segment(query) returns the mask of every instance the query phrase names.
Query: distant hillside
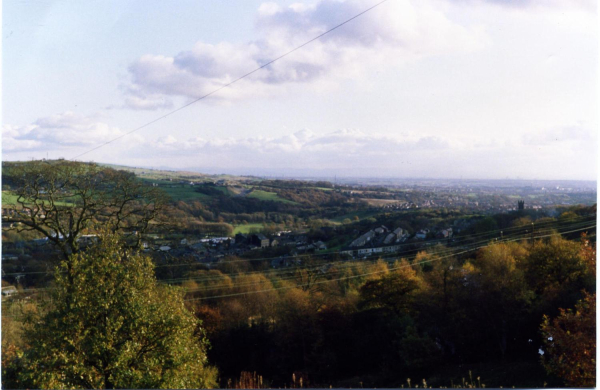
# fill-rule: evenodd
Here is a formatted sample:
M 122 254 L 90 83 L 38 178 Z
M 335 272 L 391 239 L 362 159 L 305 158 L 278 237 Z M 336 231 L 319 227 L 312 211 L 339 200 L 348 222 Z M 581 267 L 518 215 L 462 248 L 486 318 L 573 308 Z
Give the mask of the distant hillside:
M 140 167 L 134 167 L 112 164 L 97 164 L 99 165 L 119 170 L 123 170 L 131 172 L 142 178 L 153 179 L 180 179 L 200 181 L 233 180 L 249 180 L 254 179 L 258 180 L 258 178 L 237 176 L 233 175 L 227 175 L 223 174 L 219 175 L 213 175 L 196 172 L 146 168 Z

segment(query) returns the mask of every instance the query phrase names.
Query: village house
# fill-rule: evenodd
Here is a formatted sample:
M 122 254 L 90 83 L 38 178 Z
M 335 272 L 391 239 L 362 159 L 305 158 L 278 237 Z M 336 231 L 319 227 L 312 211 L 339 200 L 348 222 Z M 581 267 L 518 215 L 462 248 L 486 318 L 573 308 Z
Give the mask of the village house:
M 399 252 L 402 248 L 402 244 L 395 244 L 393 245 L 375 246 L 360 248 L 348 248 L 339 252 L 342 254 L 348 255 L 354 258 L 362 258 L 378 254 L 385 254 Z
M 451 238 L 453 234 L 452 228 L 446 228 L 448 229 L 444 229 L 439 232 L 438 232 L 437 236 L 440 238 Z
M 392 233 L 388 233 L 390 234 L 387 234 L 383 242 L 385 244 L 390 244 L 394 242 L 395 242 L 396 238 L 397 238 L 396 234 Z
M 427 235 L 428 233 L 429 235 L 430 231 L 429 229 L 421 229 L 415 234 L 415 238 L 420 239 L 425 239 Z
M 371 239 L 375 237 L 376 233 L 372 230 L 371 230 L 366 233 L 362 235 L 351 243 L 350 243 L 349 247 L 361 247 L 366 245 Z
M 265 235 L 258 233 L 260 234 L 253 234 L 251 238 L 252 244 L 257 246 L 261 248 L 265 248 L 270 246 L 270 241 Z
M 77 237 L 77 243 L 83 246 L 89 246 L 98 242 L 99 238 L 96 234 L 89 234 L 87 235 L 81 235 Z
M 16 287 L 12 286 L 8 286 L 6 287 L 2 287 L 1 292 L 3 300 L 5 297 L 9 297 L 13 295 L 18 293 Z
M 382 225 L 383 226 L 374 229 L 374 232 L 377 234 L 382 234 L 389 231 L 390 230 L 386 227 Z
M 318 241 L 313 244 L 316 250 L 321 251 L 321 250 L 325 250 L 327 249 L 327 245 L 323 242 L 322 241 Z

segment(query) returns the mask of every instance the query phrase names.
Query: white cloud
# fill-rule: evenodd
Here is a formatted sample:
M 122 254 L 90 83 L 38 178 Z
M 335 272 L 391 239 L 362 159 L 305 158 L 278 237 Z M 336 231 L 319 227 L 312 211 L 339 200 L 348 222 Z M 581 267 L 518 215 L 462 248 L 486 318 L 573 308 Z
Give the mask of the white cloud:
M 108 109 L 117 108 L 128 108 L 136 110 L 149 110 L 166 109 L 173 108 L 174 105 L 172 100 L 164 96 L 156 95 L 136 96 L 132 94 L 126 97 L 123 105 L 117 107 L 113 106 L 109 106 Z
M 96 118 L 68 111 L 63 113 L 40 118 L 30 125 L 24 126 L 16 126 L 8 124 L 3 125 L 2 136 L 2 150 L 5 156 L 25 152 L 43 152 L 72 151 L 72 147 L 91 148 L 125 134 L 122 130 L 100 121 Z M 140 141 L 140 138 L 133 135 L 133 139 Z
M 539 8 L 578 9 L 590 12 L 595 12 L 597 7 L 597 0 L 450 0 L 455 2 L 472 4 L 483 3 L 506 7 L 521 8 L 527 8 L 534 7 Z
M 3 153 L 14 151 L 38 149 L 42 144 L 41 142 L 34 139 L 28 139 L 27 136 L 36 126 L 27 126 L 21 127 L 5 124 L 2 129 L 2 149 Z
M 155 163 L 169 164 L 173 156 L 177 156 L 178 167 L 193 166 L 198 169 L 217 167 L 223 171 L 244 169 L 248 172 L 266 170 L 281 171 L 292 170 L 310 172 L 322 170 L 338 170 L 347 174 L 357 169 L 371 169 L 379 173 L 395 171 L 399 165 L 416 163 L 419 159 L 434 157 L 434 154 L 450 150 L 451 141 L 433 137 L 421 137 L 412 135 L 402 138 L 367 133 L 357 130 L 345 129 L 325 134 L 318 135 L 307 129 L 295 133 L 274 137 L 218 138 L 207 140 L 195 137 L 186 141 L 176 140 L 172 137 L 162 137 L 153 142 L 147 141 L 137 157 L 156 156 Z
M 495 178 L 510 177 L 558 179 L 567 177 L 573 179 L 595 179 L 597 171 L 597 136 L 588 126 L 576 125 L 559 127 L 508 140 L 443 137 L 405 132 L 403 137 L 369 133 L 355 129 L 347 129 L 321 134 L 305 129 L 276 137 L 200 138 L 179 139 L 172 135 L 164 135 L 154 140 L 144 139 L 138 134 L 127 135 L 126 142 L 116 142 L 112 148 L 103 148 L 102 161 L 137 166 L 157 166 L 213 172 L 317 175 L 322 174 L 335 174 L 349 176 L 446 177 Z M 25 158 L 31 155 L 44 158 L 49 150 L 53 158 L 73 152 L 73 147 L 80 147 L 82 152 L 123 134 L 122 130 L 88 117 L 69 112 L 36 120 L 34 124 L 20 127 L 3 125 L 3 152 L 6 159 Z M 83 159 L 97 158 L 93 153 Z
M 177 140 L 176 138 L 171 135 L 167 135 L 169 136 L 160 137 L 157 141 L 158 144 L 161 145 L 176 145 L 178 141 Z
M 437 8 L 419 1 L 395 0 L 378 7 L 284 58 L 260 70 L 231 87 L 218 92 L 213 98 L 229 100 L 281 95 L 293 85 L 315 83 L 333 79 L 353 77 L 369 67 L 393 66 L 418 58 L 452 52 L 470 51 L 481 47 L 487 40 L 480 27 L 465 27 L 449 19 Z M 260 39 L 242 44 L 224 42 L 217 44 L 198 42 L 192 49 L 183 51 L 172 57 L 161 55 L 143 55 L 129 66 L 130 84 L 125 87 L 129 101 L 125 103 L 133 108 L 164 108 L 159 105 L 141 103 L 147 97 L 154 101 L 157 96 L 179 96 L 189 98 L 197 98 L 225 85 L 366 9 L 371 3 L 354 0 L 322 0 L 313 5 L 298 3 L 286 8 L 273 3 L 265 3 L 259 7 L 256 24 Z M 137 100 L 132 101 L 130 96 L 135 96 Z
M 163 151 L 176 151 L 180 153 L 194 154 L 198 153 L 205 155 L 227 153 L 235 151 L 265 156 L 270 155 L 276 156 L 292 153 L 299 156 L 307 156 L 305 161 L 310 161 L 312 156 L 316 156 L 321 154 L 352 155 L 372 154 L 377 155 L 393 155 L 401 151 L 413 150 L 432 151 L 448 148 L 451 144 L 446 140 L 435 137 L 405 137 L 404 139 L 380 135 L 370 135 L 358 130 L 345 129 L 318 136 L 307 128 L 292 134 L 276 137 L 218 138 L 207 140 L 199 138 L 193 138 L 186 141 L 179 141 L 171 136 L 161 137 L 154 142 L 148 143 L 147 147 L 157 148 Z

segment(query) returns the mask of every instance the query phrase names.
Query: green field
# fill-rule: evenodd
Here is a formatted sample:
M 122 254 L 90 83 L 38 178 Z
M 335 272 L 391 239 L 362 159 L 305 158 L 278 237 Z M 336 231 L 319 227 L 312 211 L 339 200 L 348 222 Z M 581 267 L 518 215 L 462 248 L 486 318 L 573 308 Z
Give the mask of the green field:
M 251 223 L 247 224 L 239 225 L 234 226 L 234 229 L 233 233 L 234 235 L 239 233 L 246 234 L 250 233 L 251 228 L 252 229 L 262 229 L 264 224 L 260 223 Z
M 17 195 L 14 194 L 8 191 L 2 191 L 2 205 L 13 205 L 17 204 Z
M 255 190 L 246 196 L 253 198 L 254 198 L 265 201 L 275 201 L 285 203 L 294 204 L 298 204 L 297 202 L 291 201 L 280 197 L 274 192 L 269 192 L 261 190 Z
M 5 206 L 12 206 L 17 205 L 17 201 L 18 197 L 17 195 L 9 191 L 2 191 L 2 205 Z M 74 204 L 73 203 L 62 201 L 56 202 L 57 207 L 58 206 L 71 206 Z
M 175 171 L 154 169 L 133 167 L 109 164 L 98 164 L 101 166 L 119 170 L 123 170 L 134 173 L 138 177 L 142 179 L 153 180 L 164 180 L 166 179 L 181 180 L 200 181 L 207 180 L 208 175 L 194 172 L 184 171 Z
M 223 179 L 226 180 L 242 180 L 261 181 L 262 179 L 257 177 L 247 176 L 242 177 L 228 174 L 206 174 L 197 172 L 187 171 L 165 170 L 148 168 L 132 167 L 110 164 L 101 163 L 97 165 L 118 170 L 123 170 L 134 173 L 138 177 L 142 179 L 153 180 L 161 180 L 170 179 L 179 181 L 180 180 L 199 182 L 212 182 Z

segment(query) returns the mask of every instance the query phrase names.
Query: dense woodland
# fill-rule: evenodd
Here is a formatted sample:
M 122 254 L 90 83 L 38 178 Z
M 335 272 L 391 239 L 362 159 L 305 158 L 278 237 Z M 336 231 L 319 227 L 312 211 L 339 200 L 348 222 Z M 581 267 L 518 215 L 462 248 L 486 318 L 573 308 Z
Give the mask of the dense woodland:
M 554 207 L 548 210 L 525 210 L 487 215 L 447 208 L 370 213 L 362 201 L 332 190 L 330 183 L 260 181 L 253 191 L 275 192 L 283 201 L 230 196 L 210 183 L 195 190 L 208 197 L 201 201 L 168 200 L 130 176 L 117 174 L 110 169 L 57 162 L 4 167 L 2 188 L 22 195 L 10 220 L 3 214 L 3 223 L 14 226 L 3 230 L 3 247 L 19 255 L 3 262 L 3 286 L 17 286 L 19 293 L 2 301 L 2 361 L 4 386 L 29 387 L 285 387 L 388 387 L 459 386 L 492 387 L 595 386 L 595 286 L 596 276 L 595 222 L 596 206 Z M 176 258 L 153 252 L 140 252 L 132 231 L 176 236 L 232 234 L 232 225 L 240 221 L 264 223 L 261 232 L 302 228 L 309 240 L 323 240 L 338 248 L 353 237 L 375 226 L 401 227 L 411 234 L 422 228 L 436 226 L 461 226 L 454 240 L 436 240 L 434 245 L 407 244 L 405 250 L 393 255 L 357 260 L 331 253 L 298 255 L 288 267 L 273 269 L 269 262 L 284 249 L 270 248 L 241 257 L 226 257 L 213 264 L 203 264 L 186 257 Z M 29 242 L 54 232 L 62 235 L 53 246 L 38 247 Z M 98 232 L 100 240 L 82 247 L 74 237 Z M 342 223 L 333 223 L 333 218 L 355 213 Z M 151 355 L 160 343 L 161 356 Z M 536 231 L 524 230 L 535 223 Z M 34 218 L 41 209 L 45 217 Z
M 304 267 L 283 275 L 267 271 L 255 273 L 213 270 L 194 272 L 183 285 L 193 299 L 189 304 L 203 321 L 212 347 L 208 352 L 209 360 L 216 364 L 223 378 L 234 378 L 242 371 L 257 372 L 273 381 L 272 386 L 290 385 L 291 372 L 303 376 L 306 384 L 344 386 L 401 386 L 409 378 L 426 378 L 431 386 L 447 386 L 452 378 L 456 383 L 470 369 L 480 374 L 486 386 L 541 386 L 546 382 L 556 386 L 562 384 L 559 379 L 544 372 L 539 351 L 547 349 L 548 341 L 543 339 L 539 329 L 545 317 L 556 318 L 560 313 L 559 308 L 572 308 L 595 291 L 595 252 L 588 240 L 570 241 L 555 237 L 534 242 L 494 243 L 466 256 L 451 256 L 445 247 L 420 252 L 412 261 L 336 263 L 322 273 L 316 260 L 311 268 Z M 587 383 L 592 383 L 593 363 L 591 357 L 581 375 L 589 377 Z M 591 346 L 582 344 L 572 347 L 585 349 Z M 575 327 L 572 331 L 586 332 L 584 328 Z M 593 316 L 580 320 L 593 322 Z

